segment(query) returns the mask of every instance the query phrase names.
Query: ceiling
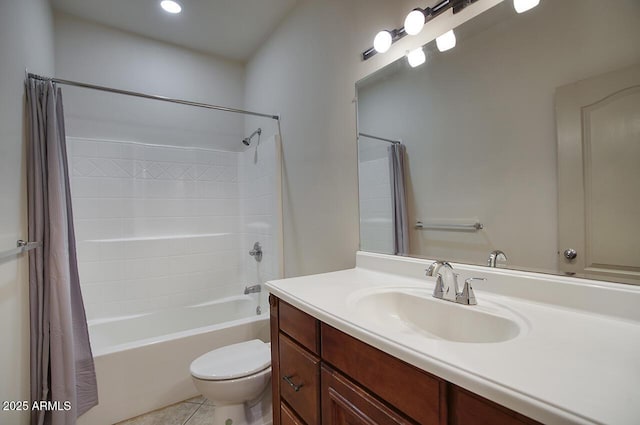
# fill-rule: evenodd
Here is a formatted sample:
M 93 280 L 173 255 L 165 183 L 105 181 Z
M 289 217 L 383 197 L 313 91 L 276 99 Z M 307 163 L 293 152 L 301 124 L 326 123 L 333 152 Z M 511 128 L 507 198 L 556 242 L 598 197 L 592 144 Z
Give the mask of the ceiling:
M 51 0 L 54 9 L 112 27 L 230 59 L 245 62 L 255 53 L 262 43 L 296 4 L 297 0 L 177 0 L 183 7 L 182 13 L 174 16 L 165 12 L 159 6 L 160 0 Z

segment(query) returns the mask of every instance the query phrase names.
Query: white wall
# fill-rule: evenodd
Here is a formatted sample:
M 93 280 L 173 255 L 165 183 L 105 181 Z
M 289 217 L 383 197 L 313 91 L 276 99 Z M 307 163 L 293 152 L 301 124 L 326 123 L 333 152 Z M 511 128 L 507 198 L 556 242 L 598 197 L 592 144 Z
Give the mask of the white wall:
M 27 237 L 26 186 L 24 155 L 23 106 L 25 68 L 32 72 L 52 73 L 54 65 L 53 46 L 53 28 L 50 8 L 47 0 L 0 0 L 0 251 L 14 247 L 16 240 Z M 2 340 L 0 347 L 0 400 L 29 400 L 29 327 L 28 304 L 28 264 L 26 255 L 0 260 L 0 336 Z M 0 411 L 0 423 L 9 425 L 29 423 L 29 414 L 25 412 L 12 412 Z
M 198 52 L 96 24 L 61 13 L 55 13 L 55 37 L 56 77 L 129 90 L 230 107 L 241 108 L 244 102 L 244 66 L 240 63 Z M 161 144 L 195 146 L 237 151 L 241 150 L 245 119 L 242 115 L 111 94 L 64 86 L 67 135 L 90 138 L 126 140 Z
M 490 250 L 499 249 L 506 251 L 511 267 L 557 270 L 557 210 L 556 139 L 554 97 L 556 88 L 582 79 L 625 67 L 640 61 L 638 14 L 638 2 L 619 0 L 614 8 L 595 0 L 565 0 L 559 3 L 545 2 L 527 14 L 516 15 L 508 1 L 476 19 L 493 24 L 470 38 L 460 40 L 454 50 L 442 54 L 431 52 L 428 62 L 417 69 L 396 65 L 397 73 L 358 90 L 361 131 L 403 140 L 407 147 L 410 222 L 479 218 L 486 228 L 478 233 L 410 230 L 411 254 L 484 265 Z
M 355 84 L 357 72 L 361 69 L 360 53 L 371 46 L 374 35 L 382 28 L 401 27 L 405 14 L 412 9 L 408 1 L 401 2 L 352 0 L 302 0 L 247 65 L 245 105 L 247 109 L 274 111 L 282 116 L 282 140 L 284 156 L 284 203 L 285 273 L 288 277 L 353 267 L 359 238 L 356 140 Z

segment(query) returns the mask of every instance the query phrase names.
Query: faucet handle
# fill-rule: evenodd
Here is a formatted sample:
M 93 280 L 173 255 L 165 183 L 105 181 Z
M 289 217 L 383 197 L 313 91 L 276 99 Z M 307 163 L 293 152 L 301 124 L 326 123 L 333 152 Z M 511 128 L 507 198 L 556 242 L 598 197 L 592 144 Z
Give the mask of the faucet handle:
M 472 277 L 465 280 L 463 291 L 456 297 L 456 302 L 461 304 L 468 305 L 477 305 L 477 303 L 474 292 L 472 286 L 473 281 L 486 281 L 486 278 L 476 278 Z

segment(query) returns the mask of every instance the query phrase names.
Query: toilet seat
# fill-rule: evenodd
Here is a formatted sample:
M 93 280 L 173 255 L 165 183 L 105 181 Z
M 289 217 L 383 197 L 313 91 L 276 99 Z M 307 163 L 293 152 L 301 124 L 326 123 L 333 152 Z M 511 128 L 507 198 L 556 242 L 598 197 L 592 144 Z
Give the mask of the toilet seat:
M 209 352 L 199 357 L 191 363 L 190 370 L 192 376 L 198 379 L 210 381 L 218 381 L 236 379 L 249 376 L 265 370 L 270 366 L 271 360 L 270 345 L 256 339 L 222 347 Z

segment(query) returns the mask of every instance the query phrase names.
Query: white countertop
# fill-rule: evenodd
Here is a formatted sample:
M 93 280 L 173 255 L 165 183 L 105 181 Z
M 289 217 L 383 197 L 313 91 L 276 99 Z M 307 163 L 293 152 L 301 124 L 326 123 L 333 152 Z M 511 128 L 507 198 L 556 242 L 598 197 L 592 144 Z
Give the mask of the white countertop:
M 404 361 L 545 424 L 640 424 L 640 287 L 513 271 L 491 271 L 487 268 L 453 264 L 462 277 L 478 276 L 487 278 L 487 285 L 474 285 L 478 306 L 451 305 L 455 308 L 503 309 L 515 318 L 523 330 L 514 339 L 497 343 L 465 343 L 429 338 L 408 332 L 395 332 L 366 320 L 354 313 L 350 303 L 356 293 L 374 288 L 399 287 L 431 293 L 435 280 L 422 277 L 424 268 L 431 261 L 362 253 L 358 253 L 358 265 L 355 269 L 269 282 L 266 286 L 271 293 L 326 323 Z M 442 320 L 455 320 L 454 316 Z

